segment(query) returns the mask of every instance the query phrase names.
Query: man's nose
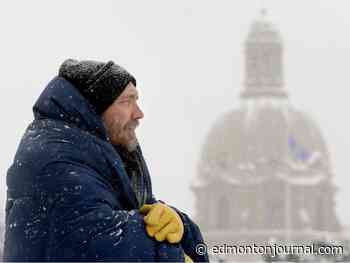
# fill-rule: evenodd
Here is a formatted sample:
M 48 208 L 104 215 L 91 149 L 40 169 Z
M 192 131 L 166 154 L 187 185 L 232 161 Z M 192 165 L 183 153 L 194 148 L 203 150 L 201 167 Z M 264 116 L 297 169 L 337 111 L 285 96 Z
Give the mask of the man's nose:
M 135 110 L 134 113 L 134 118 L 137 119 L 142 119 L 144 116 L 144 114 L 138 105 L 136 104 Z

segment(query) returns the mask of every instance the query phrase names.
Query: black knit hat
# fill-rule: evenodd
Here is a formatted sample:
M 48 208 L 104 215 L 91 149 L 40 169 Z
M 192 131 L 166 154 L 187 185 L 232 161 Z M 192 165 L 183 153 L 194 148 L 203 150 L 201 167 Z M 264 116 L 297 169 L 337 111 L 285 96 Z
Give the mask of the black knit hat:
M 74 59 L 66 59 L 59 68 L 59 75 L 73 84 L 80 92 L 95 108 L 98 114 L 102 114 L 123 91 L 131 81 L 136 87 L 136 81 L 134 77 L 123 68 L 112 61 L 106 63 L 92 60 L 83 60 L 79 61 Z

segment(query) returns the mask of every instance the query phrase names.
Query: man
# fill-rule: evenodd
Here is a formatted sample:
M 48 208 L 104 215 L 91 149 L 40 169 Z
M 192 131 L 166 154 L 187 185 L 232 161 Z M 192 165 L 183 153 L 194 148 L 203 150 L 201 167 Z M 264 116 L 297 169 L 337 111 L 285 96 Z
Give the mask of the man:
M 197 225 L 185 214 L 161 201 L 157 201 L 152 194 L 151 179 L 135 133 L 136 128 L 143 117 L 143 113 L 137 103 L 138 95 L 135 78 L 123 68 L 110 61 L 106 63 L 88 60 L 79 61 L 68 58 L 60 67 L 59 73 L 47 86 L 33 107 L 34 120 L 28 127 L 21 141 L 12 164 L 8 171 L 7 179 L 6 228 L 3 260 L 8 261 L 190 261 L 208 261 L 208 254 L 201 255 L 196 253 L 196 246 L 203 243 L 203 238 Z

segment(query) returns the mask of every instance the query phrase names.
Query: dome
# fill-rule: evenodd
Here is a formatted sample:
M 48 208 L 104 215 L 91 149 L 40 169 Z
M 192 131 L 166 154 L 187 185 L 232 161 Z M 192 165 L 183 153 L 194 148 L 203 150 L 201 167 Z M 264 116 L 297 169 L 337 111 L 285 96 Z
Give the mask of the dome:
M 283 44 L 279 33 L 265 17 L 265 12 L 262 12 L 262 17 L 253 23 L 245 43 L 245 60 L 244 85 L 240 97 L 241 107 L 227 111 L 214 122 L 203 143 L 197 169 L 197 176 L 193 182 L 192 189 L 196 196 L 196 205 L 199 221 L 207 228 L 208 234 L 207 240 L 226 240 L 240 243 L 263 242 L 272 238 L 294 243 L 315 240 L 315 233 L 333 232 L 338 233 L 341 228 L 336 216 L 334 195 L 337 189 L 334 185 L 328 150 L 318 125 L 305 113 L 292 107 L 284 87 L 283 62 Z
M 220 178 L 235 184 L 248 183 L 257 183 L 270 178 L 274 176 L 293 184 L 316 184 L 325 179 L 331 177 L 329 155 L 323 138 L 317 125 L 307 114 L 295 109 L 290 105 L 287 93 L 283 86 L 283 49 L 280 34 L 266 18 L 266 11 L 262 10 L 261 17 L 253 22 L 245 44 L 245 56 L 246 62 L 245 83 L 241 96 L 242 107 L 228 112 L 217 120 L 208 134 L 202 149 L 202 155 L 197 169 L 202 182 L 216 180 Z
M 330 166 L 329 155 L 323 138 L 318 127 L 312 119 L 304 113 L 294 109 L 286 102 L 275 103 L 271 98 L 266 100 L 255 101 L 251 104 L 247 103 L 239 109 L 230 111 L 225 114 L 216 121 L 205 139 L 198 168 L 198 173 L 203 181 L 209 182 L 220 178 L 233 183 L 256 183 L 270 176 L 278 176 L 293 183 L 315 183 L 330 176 Z

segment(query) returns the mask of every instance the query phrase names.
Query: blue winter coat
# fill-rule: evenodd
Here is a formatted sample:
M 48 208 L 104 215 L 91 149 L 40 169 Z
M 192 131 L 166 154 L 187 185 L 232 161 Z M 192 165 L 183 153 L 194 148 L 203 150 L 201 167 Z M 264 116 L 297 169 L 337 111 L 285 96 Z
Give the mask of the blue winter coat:
M 184 252 L 195 261 L 208 261 L 208 255 L 196 255 L 195 246 L 203 241 L 199 228 L 187 215 L 176 209 L 184 222 L 185 232 L 182 241 L 178 244 L 171 244 L 167 242 L 159 242 L 147 235 L 142 215 L 138 211 L 139 205 L 120 157 L 109 141 L 101 119 L 95 112 L 91 106 L 71 84 L 63 78 L 55 77 L 47 86 L 33 107 L 35 119 L 28 127 L 20 143 L 13 163 L 9 169 L 7 176 L 6 228 L 3 260 L 8 261 L 184 261 Z M 150 177 L 147 170 L 145 177 L 145 185 L 148 193 L 152 193 Z M 155 199 L 151 194 L 146 203 L 155 203 Z

